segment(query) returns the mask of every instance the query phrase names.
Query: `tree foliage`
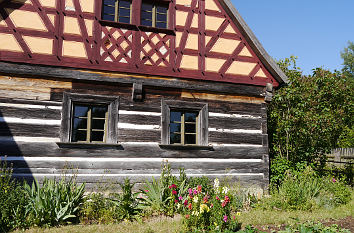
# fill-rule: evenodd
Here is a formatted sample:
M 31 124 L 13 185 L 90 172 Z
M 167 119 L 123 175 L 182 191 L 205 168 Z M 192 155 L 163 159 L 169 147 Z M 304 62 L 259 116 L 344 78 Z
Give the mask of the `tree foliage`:
M 270 157 L 287 161 L 287 166 L 294 167 L 303 162 L 312 163 L 318 161 L 325 162 L 325 153 L 341 145 L 354 146 L 352 134 L 353 130 L 353 93 L 354 85 L 353 78 L 338 72 L 332 72 L 319 68 L 313 70 L 313 74 L 308 76 L 304 76 L 296 64 L 296 57 L 291 58 L 279 61 L 279 65 L 289 78 L 289 83 L 284 87 L 279 89 L 275 95 L 268 109 L 268 122 L 270 141 Z
M 348 75 L 354 78 L 354 43 L 352 42 L 348 42 L 348 47 L 345 48 L 344 51 L 341 52 L 341 56 L 344 61 L 343 64 L 343 72 L 347 75 Z

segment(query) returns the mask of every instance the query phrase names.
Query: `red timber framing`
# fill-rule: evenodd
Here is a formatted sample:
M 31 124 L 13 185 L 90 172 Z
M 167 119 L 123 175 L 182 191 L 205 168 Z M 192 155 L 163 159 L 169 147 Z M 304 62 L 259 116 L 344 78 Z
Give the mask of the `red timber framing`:
M 16 40 L 22 51 L 14 51 L 0 50 L 0 61 L 19 62 L 86 69 L 109 71 L 183 78 L 245 84 L 264 86 L 268 83 L 272 83 L 275 87 L 279 85 L 278 81 L 268 70 L 253 50 L 240 30 L 233 21 L 218 0 L 191 0 L 189 5 L 176 4 L 176 0 L 169 1 L 169 29 L 152 28 L 140 26 L 140 10 L 141 0 L 133 0 L 132 24 L 109 22 L 101 20 L 101 14 L 102 0 L 94 0 L 93 12 L 85 12 L 81 3 L 85 4 L 86 0 L 72 0 L 73 6 L 67 8 L 65 0 L 56 0 L 55 7 L 42 6 L 41 0 L 23 0 L 14 2 L 9 0 L 0 2 L 0 33 L 12 35 Z M 17 27 L 11 18 L 11 12 L 18 10 L 37 13 L 46 30 L 38 30 L 22 27 Z M 53 39 L 52 54 L 37 53 L 31 50 L 31 45 L 25 42 L 24 36 Z M 83 48 L 85 57 L 66 56 L 63 52 L 65 42 L 78 43 Z M 213 47 L 217 44 L 220 39 L 234 40 L 238 44 L 232 52 L 226 53 L 218 51 L 213 51 Z M 255 64 L 247 74 L 240 74 L 229 72 L 230 68 L 234 61 Z M 80 33 L 74 34 L 65 33 L 64 28 L 65 17 L 76 18 Z M 197 57 L 197 64 L 195 68 L 191 69 L 181 66 L 183 56 Z M 208 29 L 205 18 L 209 16 L 223 20 L 220 26 L 215 30 Z M 217 59 L 224 61 L 217 70 L 211 71 L 206 68 L 206 59 Z M 177 11 L 186 14 L 185 25 L 176 25 Z M 188 39 L 191 35 L 197 36 L 197 43 L 194 48 L 186 47 Z M 206 1 L 212 1 L 220 10 L 206 9 Z M 249 52 L 249 56 L 240 54 L 245 47 Z M 192 26 L 194 18 L 198 22 L 196 27 Z M 92 22 L 92 28 L 88 28 L 87 20 Z M 226 30 L 231 27 L 234 33 Z M 177 33 L 182 36 L 177 40 Z M 256 75 L 261 72 L 263 76 Z M 55 20 L 50 19 L 50 15 Z M 1 25 L 1 21 L 6 23 Z

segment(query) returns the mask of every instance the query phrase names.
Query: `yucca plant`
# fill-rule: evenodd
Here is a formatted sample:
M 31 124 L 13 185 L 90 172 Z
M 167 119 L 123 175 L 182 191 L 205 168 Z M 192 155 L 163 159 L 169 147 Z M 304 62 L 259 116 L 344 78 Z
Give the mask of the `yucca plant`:
M 168 202 L 171 198 L 172 197 L 168 197 L 165 195 L 167 187 L 164 187 L 163 183 L 159 180 L 156 180 L 153 176 L 152 178 L 152 182 L 151 182 L 147 180 L 146 181 L 144 188 L 144 189 L 140 191 L 143 193 L 144 197 L 140 199 L 144 207 L 148 207 L 155 211 L 159 213 L 163 213 Z
M 33 181 L 32 186 L 25 184 L 24 188 L 29 197 L 30 201 L 27 207 L 27 210 L 30 214 L 30 218 L 36 226 L 53 226 L 61 224 L 70 223 L 78 219 L 79 208 L 83 201 L 83 197 L 85 186 L 84 184 L 77 186 L 75 180 L 71 178 L 67 182 L 63 177 L 59 182 L 55 180 L 45 179 L 42 186 L 39 185 L 37 181 Z

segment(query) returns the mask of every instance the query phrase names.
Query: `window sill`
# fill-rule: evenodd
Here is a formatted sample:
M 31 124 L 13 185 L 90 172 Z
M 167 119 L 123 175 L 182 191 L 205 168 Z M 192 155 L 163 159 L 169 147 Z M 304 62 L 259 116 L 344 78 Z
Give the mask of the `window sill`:
M 59 147 L 60 148 L 79 149 L 112 149 L 121 150 L 122 148 L 123 147 L 119 144 L 115 144 L 97 143 L 86 143 L 68 142 L 56 142 L 56 143 Z
M 154 27 L 144 26 L 141 25 L 139 26 L 138 27 L 140 31 L 151 32 L 158 33 L 162 33 L 170 35 L 175 35 L 175 31 L 171 29 L 162 28 L 158 28 Z
M 130 30 L 137 30 L 135 31 L 139 30 L 137 26 L 133 24 L 122 23 L 118 22 L 103 20 L 99 20 L 100 24 L 103 26 L 109 26 L 113 27 L 124 28 Z
M 160 148 L 164 149 L 173 150 L 210 150 L 210 151 L 214 150 L 213 147 L 214 146 L 210 146 L 192 145 L 182 145 L 164 144 L 159 144 Z

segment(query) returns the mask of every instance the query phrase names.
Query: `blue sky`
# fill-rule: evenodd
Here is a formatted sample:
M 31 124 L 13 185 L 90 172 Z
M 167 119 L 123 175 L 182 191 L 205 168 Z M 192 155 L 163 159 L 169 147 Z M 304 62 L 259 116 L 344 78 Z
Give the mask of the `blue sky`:
M 233 3 L 268 53 L 275 59 L 280 59 L 294 55 L 298 57 L 298 65 L 304 72 L 304 74 L 310 74 L 312 69 L 316 67 L 323 67 L 332 70 L 342 68 L 342 60 L 339 53 L 346 47 L 348 41 L 354 41 L 354 0 L 255 0 L 251 1 L 245 0 L 232 0 Z

